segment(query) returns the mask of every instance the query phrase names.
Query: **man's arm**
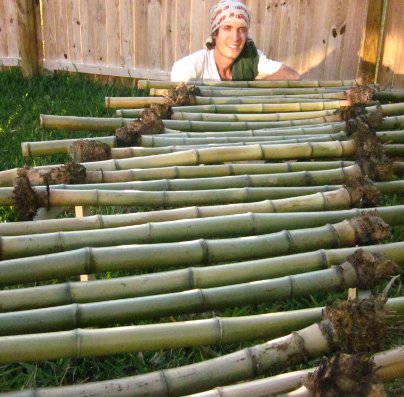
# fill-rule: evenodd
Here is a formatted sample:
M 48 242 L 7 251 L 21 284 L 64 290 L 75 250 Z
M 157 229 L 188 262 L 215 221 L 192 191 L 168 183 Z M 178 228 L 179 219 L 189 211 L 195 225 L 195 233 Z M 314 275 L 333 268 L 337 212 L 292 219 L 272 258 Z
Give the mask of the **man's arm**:
M 274 73 L 270 74 L 258 74 L 256 78 L 256 80 L 301 80 L 301 77 L 299 73 L 293 69 L 284 64 L 282 64 L 282 65 L 278 71 Z

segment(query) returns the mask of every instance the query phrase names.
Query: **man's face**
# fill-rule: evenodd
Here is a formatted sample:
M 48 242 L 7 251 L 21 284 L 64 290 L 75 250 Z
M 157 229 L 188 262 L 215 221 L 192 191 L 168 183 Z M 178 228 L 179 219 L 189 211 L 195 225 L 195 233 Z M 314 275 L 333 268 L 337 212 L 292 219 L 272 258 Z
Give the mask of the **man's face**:
M 219 27 L 216 33 L 215 40 L 215 55 L 229 59 L 234 61 L 242 51 L 246 42 L 248 33 L 248 29 L 244 25 L 240 23 L 232 23 L 228 24 L 225 24 Z

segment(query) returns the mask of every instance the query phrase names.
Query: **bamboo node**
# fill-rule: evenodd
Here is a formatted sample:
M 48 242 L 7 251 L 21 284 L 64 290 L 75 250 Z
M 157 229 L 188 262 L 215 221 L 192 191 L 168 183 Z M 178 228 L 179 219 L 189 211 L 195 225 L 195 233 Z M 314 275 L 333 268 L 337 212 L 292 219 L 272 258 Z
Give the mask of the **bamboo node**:
M 344 91 L 346 98 L 346 100 L 350 102 L 351 105 L 358 104 L 365 104 L 371 101 L 376 90 L 374 87 L 368 86 L 363 86 L 359 85 L 357 86 L 349 89 L 345 91 Z
M 68 147 L 68 153 L 75 163 L 94 161 L 99 161 L 111 159 L 111 149 L 109 145 L 100 141 L 94 140 L 79 140 L 72 142 L 74 143 Z
M 368 397 L 378 397 L 385 396 L 383 386 L 380 384 L 376 375 L 376 369 L 373 360 L 368 354 L 350 354 L 338 353 L 329 359 L 325 357 L 317 369 L 313 372 L 309 373 L 304 385 L 311 393 L 312 397 L 330 397 L 345 396 Z M 375 394 L 375 390 L 381 391 Z
M 357 242 L 364 244 L 371 243 L 375 244 L 380 243 L 391 237 L 391 230 L 390 226 L 386 223 L 377 215 L 377 211 L 370 211 L 363 214 L 359 217 L 355 217 L 349 221 L 355 231 Z
M 351 354 L 369 352 L 376 352 L 382 349 L 385 333 L 385 325 L 384 298 L 371 299 L 340 301 L 335 302 L 324 309 L 323 317 L 331 322 L 335 330 L 337 337 L 339 350 L 344 353 L 349 353 Z
M 376 285 L 380 284 L 386 277 L 398 275 L 402 273 L 401 269 L 395 262 L 391 260 L 385 255 L 381 253 L 372 253 L 359 248 L 354 254 L 350 255 L 346 260 L 353 265 L 358 278 L 358 287 L 364 289 L 370 289 Z
M 29 178 L 28 179 L 26 168 L 20 168 L 17 172 L 18 175 L 15 181 L 14 190 L 13 189 L 14 206 L 16 214 L 16 221 L 28 221 L 33 219 L 37 212 L 39 208 L 47 206 L 47 193 L 42 193 L 36 192 L 32 187 Z

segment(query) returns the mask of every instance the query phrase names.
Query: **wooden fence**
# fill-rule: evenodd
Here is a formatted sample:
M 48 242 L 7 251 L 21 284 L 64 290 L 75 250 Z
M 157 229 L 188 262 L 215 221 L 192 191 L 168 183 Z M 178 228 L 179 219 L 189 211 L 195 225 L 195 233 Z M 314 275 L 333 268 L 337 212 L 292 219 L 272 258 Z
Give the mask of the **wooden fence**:
M 173 62 L 202 47 L 209 32 L 208 10 L 218 0 L 0 0 L 0 63 L 7 66 L 16 65 L 27 57 L 41 68 L 52 70 L 64 70 L 106 75 L 160 79 L 167 79 Z M 373 77 L 378 65 L 378 82 L 392 88 L 404 88 L 404 64 L 403 60 L 404 38 L 404 0 L 245 0 L 252 13 L 251 35 L 257 44 L 270 58 L 282 61 L 293 67 L 301 73 L 304 79 L 350 79 L 364 74 Z M 379 40 L 382 36 L 379 52 L 382 56 L 377 57 Z

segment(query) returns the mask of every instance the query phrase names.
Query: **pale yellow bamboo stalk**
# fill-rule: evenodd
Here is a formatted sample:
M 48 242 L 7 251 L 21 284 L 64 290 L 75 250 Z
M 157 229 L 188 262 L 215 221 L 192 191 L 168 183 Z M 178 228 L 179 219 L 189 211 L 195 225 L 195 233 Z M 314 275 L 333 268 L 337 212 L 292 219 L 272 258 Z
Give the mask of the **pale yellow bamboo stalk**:
M 218 122 L 236 122 L 245 121 L 256 122 L 279 121 L 298 120 L 311 119 L 329 116 L 333 116 L 336 112 L 333 110 L 321 110 L 319 111 L 304 111 L 296 112 L 274 113 L 239 113 L 235 114 L 209 113 L 174 112 L 171 114 L 171 120 L 184 120 L 195 121 Z
M 22 142 L 21 145 L 22 155 L 26 157 L 42 156 L 54 154 L 64 154 L 68 153 L 68 148 L 76 142 L 84 139 L 65 139 L 63 140 L 37 141 L 33 142 Z M 116 136 L 104 136 L 106 137 L 87 138 L 83 138 L 86 140 L 96 141 L 101 142 L 106 144 L 112 148 L 116 147 Z
M 328 102 L 336 100 L 345 100 L 345 93 L 336 94 L 337 98 L 332 97 L 328 98 L 329 94 L 313 94 L 313 97 L 295 96 L 256 96 L 258 97 L 251 96 L 239 98 L 229 97 L 207 97 L 195 96 L 195 105 L 222 104 L 241 104 L 264 103 L 271 104 L 292 103 L 299 102 L 297 103 L 324 102 Z M 149 107 L 152 104 L 163 104 L 170 105 L 170 101 L 164 97 L 154 96 L 148 97 L 105 97 L 105 103 L 107 108 L 122 108 L 117 110 L 117 115 L 119 115 L 118 110 L 126 110 Z
M 278 88 L 317 87 L 342 87 L 355 86 L 360 83 L 360 80 L 354 80 L 329 80 L 307 81 L 269 81 L 265 80 L 245 81 L 217 81 L 195 80 L 188 81 L 190 85 L 201 86 L 232 87 L 252 87 L 265 88 L 274 87 Z M 144 90 L 152 88 L 175 88 L 180 82 L 151 80 L 138 80 L 138 88 Z

